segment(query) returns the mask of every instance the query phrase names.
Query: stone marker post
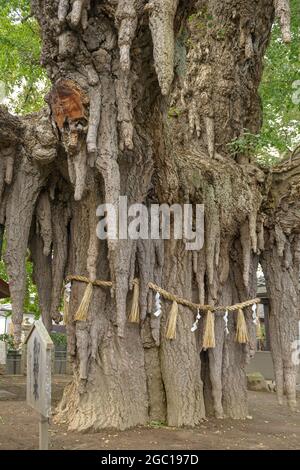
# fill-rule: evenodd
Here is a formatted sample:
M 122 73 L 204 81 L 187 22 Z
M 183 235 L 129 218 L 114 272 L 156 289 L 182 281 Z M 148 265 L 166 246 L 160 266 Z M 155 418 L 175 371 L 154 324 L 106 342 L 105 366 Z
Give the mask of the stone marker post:
M 29 332 L 25 342 L 27 346 L 27 403 L 38 412 L 40 416 L 39 429 L 39 450 L 48 450 L 48 433 L 49 419 L 51 412 L 51 352 L 53 348 L 53 343 L 46 329 L 41 320 L 37 320 L 34 324 Z

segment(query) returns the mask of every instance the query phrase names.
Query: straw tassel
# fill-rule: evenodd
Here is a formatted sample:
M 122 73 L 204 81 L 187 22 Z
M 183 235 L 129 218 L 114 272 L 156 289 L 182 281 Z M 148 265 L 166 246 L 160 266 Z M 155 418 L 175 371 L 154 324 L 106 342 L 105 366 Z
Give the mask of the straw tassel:
M 207 311 L 203 341 L 203 349 L 215 348 L 215 320 L 213 312 L 209 310 Z
M 140 295 L 139 280 L 135 279 L 133 283 L 133 296 L 131 310 L 130 314 L 128 318 L 129 322 L 132 323 L 139 323 L 140 321 L 139 297 Z
M 171 309 L 169 315 L 167 324 L 166 337 L 167 339 L 171 340 L 176 338 L 176 331 L 178 312 L 178 303 L 175 301 L 173 301 Z
M 249 340 L 248 332 L 244 314 L 243 310 L 240 308 L 238 311 L 237 323 L 236 336 L 236 341 L 241 344 L 246 344 Z
M 91 301 L 93 290 L 93 283 L 89 282 L 84 293 L 84 295 L 76 313 L 74 319 L 76 321 L 85 321 L 87 320 L 88 312 Z

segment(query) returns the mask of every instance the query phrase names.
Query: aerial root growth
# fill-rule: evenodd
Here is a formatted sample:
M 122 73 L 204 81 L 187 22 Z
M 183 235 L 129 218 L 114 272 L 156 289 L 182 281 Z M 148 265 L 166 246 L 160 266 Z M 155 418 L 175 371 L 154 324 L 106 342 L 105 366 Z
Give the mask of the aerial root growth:
M 156 71 L 162 94 L 166 96 L 168 95 L 174 76 L 174 48 L 175 44 L 174 35 L 174 20 L 178 4 L 178 0 L 166 0 L 162 2 L 161 0 L 152 0 L 147 7 L 150 14 L 150 27 L 152 35 L 154 50 L 154 61 Z
M 290 0 L 275 0 L 275 8 L 276 16 L 279 18 L 282 32 L 283 42 L 287 43 L 291 42 L 291 17 L 290 4 Z

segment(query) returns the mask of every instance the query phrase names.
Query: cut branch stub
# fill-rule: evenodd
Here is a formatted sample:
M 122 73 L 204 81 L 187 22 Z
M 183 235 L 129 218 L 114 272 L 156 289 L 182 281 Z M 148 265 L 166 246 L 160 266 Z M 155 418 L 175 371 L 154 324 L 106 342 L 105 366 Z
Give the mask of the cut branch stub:
M 74 81 L 62 79 L 58 81 L 49 94 L 48 99 L 56 125 L 62 133 L 67 122 L 72 121 L 81 120 L 88 121 L 88 113 L 86 108 L 89 101 L 87 96 Z
M 54 120 L 60 132 L 68 157 L 69 174 L 71 182 L 75 184 L 75 200 L 81 200 L 85 187 L 85 183 L 87 171 L 87 156 L 86 141 L 88 130 L 88 121 L 89 109 L 88 111 L 89 98 L 79 86 L 74 81 L 63 79 L 57 82 L 50 93 L 48 99 L 52 112 Z M 96 122 L 94 127 L 98 127 Z

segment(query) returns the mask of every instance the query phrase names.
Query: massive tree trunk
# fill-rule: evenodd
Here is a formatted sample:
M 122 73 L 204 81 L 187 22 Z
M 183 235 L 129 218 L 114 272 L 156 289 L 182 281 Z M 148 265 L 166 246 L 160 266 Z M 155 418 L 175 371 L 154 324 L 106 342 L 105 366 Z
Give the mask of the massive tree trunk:
M 268 201 L 264 209 L 267 222 L 265 250 L 262 254 L 262 265 L 266 278 L 267 287 L 270 299 L 270 335 L 277 390 L 278 401 L 281 405 L 283 398 L 283 394 L 286 393 L 290 407 L 294 408 L 296 404 L 296 388 L 297 368 L 299 352 L 299 327 L 300 323 L 299 294 L 300 235 L 299 188 L 299 168 L 300 156 L 299 152 L 294 154 L 294 158 L 274 169 L 271 176 L 272 180 Z
M 53 84 L 47 99 L 51 112 L 51 126 L 45 114 L 15 124 L 22 134 L 10 136 L 9 149 L 23 143 L 23 155 L 16 152 L 13 181 L 3 191 L 3 222 L 6 217 L 8 246 L 6 257 L 11 282 L 16 334 L 20 329 L 24 291 L 24 263 L 28 242 L 34 264 L 43 318 L 59 321 L 60 289 L 65 275 L 85 276 L 92 282 L 96 280 L 112 281 L 112 289 L 94 286 L 87 318 L 75 319 L 87 284 L 73 280 L 67 325 L 69 350 L 74 366 L 74 380 L 65 392 L 57 418 L 67 420 L 71 429 L 125 428 L 158 420 L 173 426 L 196 425 L 208 414 L 244 418 L 248 415 L 245 366 L 257 347 L 251 308 L 245 310 L 249 336 L 247 343 L 239 344 L 235 339 L 237 312 L 229 315 L 229 335 L 225 334 L 223 312 L 215 313 L 216 347 L 203 351 L 204 314 L 195 333 L 191 331 L 197 311 L 179 305 L 176 339 L 166 339 L 169 301 L 162 301 L 162 317 L 154 317 L 155 298 L 148 286 L 151 282 L 176 295 L 198 304 L 231 305 L 255 297 L 258 260 L 264 249 L 264 224 L 267 228 L 267 249 L 263 257 L 271 292 L 277 279 L 268 270 L 273 261 L 271 237 L 277 226 L 271 223 L 274 213 L 267 208 L 274 181 L 243 154 L 231 154 L 228 144 L 248 130 L 257 133 L 261 124 L 261 109 L 258 93 L 263 58 L 274 18 L 273 0 L 248 1 L 242 0 L 164 0 L 98 0 L 32 0 L 32 9 L 40 24 L 43 42 L 42 61 Z M 120 196 L 128 196 L 128 203 L 205 204 L 205 243 L 201 251 L 187 251 L 183 240 L 98 240 L 96 210 L 100 204 L 109 203 L 118 209 Z M 295 261 L 289 256 L 290 277 L 293 282 L 293 300 L 286 294 L 293 315 L 288 320 L 285 310 L 276 305 L 274 331 L 280 343 L 275 352 L 285 366 L 284 378 L 290 401 L 294 401 L 293 378 L 279 325 L 286 321 L 289 340 L 293 339 L 297 313 L 297 237 L 291 234 L 287 244 L 294 247 Z M 140 322 L 135 325 L 127 321 L 135 278 L 139 278 Z M 276 5 L 286 27 L 285 10 Z

